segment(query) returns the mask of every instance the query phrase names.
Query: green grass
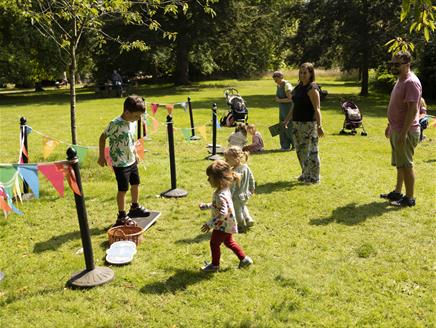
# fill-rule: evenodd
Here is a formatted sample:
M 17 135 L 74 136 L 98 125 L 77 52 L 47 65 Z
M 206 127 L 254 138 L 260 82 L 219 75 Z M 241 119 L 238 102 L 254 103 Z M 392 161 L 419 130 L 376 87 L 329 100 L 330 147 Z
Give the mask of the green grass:
M 180 199 L 164 199 L 156 196 L 170 188 L 169 162 L 165 129 L 163 125 L 145 146 L 148 151 L 141 172 L 141 204 L 163 213 L 156 224 L 146 234 L 131 265 L 112 267 L 116 275 L 114 282 L 85 291 L 66 289 L 65 284 L 71 275 L 85 268 L 83 254 L 75 254 L 82 247 L 73 196 L 66 184 L 66 198 L 59 198 L 55 190 L 41 176 L 41 198 L 22 204 L 23 216 L 12 215 L 0 219 L 0 268 L 7 276 L 0 284 L 0 327 L 347 327 L 434 327 L 435 291 L 435 128 L 426 129 L 427 140 L 418 146 L 415 158 L 417 207 L 397 210 L 390 207 L 377 196 L 393 188 L 396 172 L 390 165 L 389 143 L 384 137 L 388 95 L 374 94 L 367 98 L 358 97 L 359 86 L 352 82 L 345 82 L 326 76 L 320 81 L 329 94 L 322 108 L 326 136 L 320 142 L 322 184 L 314 186 L 297 184 L 299 167 L 295 152 L 252 155 L 249 162 L 257 181 L 257 193 L 248 203 L 257 225 L 249 232 L 235 237 L 256 263 L 248 270 L 237 270 L 237 258 L 227 249 L 222 250 L 222 272 L 212 275 L 198 272 L 203 261 L 210 259 L 208 236 L 199 232 L 208 215 L 198 210 L 198 203 L 210 200 L 212 191 L 204 173 L 209 161 L 205 160 L 208 140 L 187 143 L 178 129 L 175 134 L 178 187 L 189 191 L 188 197 Z M 207 81 L 191 89 L 179 89 L 169 86 L 148 86 L 136 91 L 149 101 L 163 103 L 180 102 L 191 96 L 196 125 L 209 124 L 211 103 L 216 102 L 221 113 L 227 111 L 222 91 L 228 84 L 237 87 L 250 108 L 249 120 L 256 123 L 264 137 L 267 150 L 278 148 L 278 139 L 270 137 L 267 128 L 278 120 L 278 109 L 273 101 L 275 88 L 270 78 L 250 81 Z M 65 89 L 38 94 L 28 93 L 0 95 L 0 163 L 12 163 L 18 160 L 19 118 L 24 115 L 33 129 L 65 142 L 71 140 L 68 96 Z M 110 171 L 97 165 L 97 150 L 92 148 L 81 172 L 96 266 L 103 266 L 107 240 L 106 229 L 114 221 L 116 212 L 116 184 Z M 77 116 L 79 145 L 97 146 L 99 135 L 109 121 L 120 113 L 123 99 L 100 98 L 83 88 L 78 95 Z M 344 118 L 339 106 L 340 97 L 352 98 L 362 111 L 368 136 L 338 136 Z M 29 151 L 31 162 L 42 162 L 42 138 L 36 132 L 29 135 Z M 178 106 L 174 112 L 175 128 L 189 127 L 189 116 Z M 48 160 L 64 160 L 67 144 L 61 144 Z M 220 128 L 218 132 L 218 142 L 225 145 L 230 129 Z M 156 116 L 162 124 L 165 120 L 165 110 L 160 108 Z

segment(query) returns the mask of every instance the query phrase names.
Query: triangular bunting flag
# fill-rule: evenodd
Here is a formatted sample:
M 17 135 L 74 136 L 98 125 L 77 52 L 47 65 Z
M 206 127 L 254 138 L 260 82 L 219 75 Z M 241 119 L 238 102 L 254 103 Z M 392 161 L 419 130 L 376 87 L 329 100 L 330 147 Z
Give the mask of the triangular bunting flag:
M 77 156 L 79 159 L 79 163 L 84 163 L 88 150 L 88 148 L 86 147 L 81 146 L 77 145 L 72 145 L 72 148 L 76 150 Z
M 26 126 L 26 134 L 28 135 L 32 132 L 32 128 L 30 126 Z
M 172 115 L 173 109 L 174 109 L 174 105 L 172 104 L 166 104 L 165 106 L 167 110 L 168 114 L 168 115 Z
M 159 104 L 155 103 L 152 103 L 151 106 L 152 115 L 155 116 L 156 113 L 158 109 Z
M 61 169 L 60 171 L 58 167 L 56 164 L 44 164 L 42 165 L 38 165 L 38 169 L 49 181 L 57 191 L 62 198 L 64 195 L 64 175 Z
M 56 140 L 54 140 L 48 137 L 44 136 L 43 139 L 43 158 L 46 159 L 48 158 L 53 151 L 59 144 L 60 142 Z
M 8 204 L 13 211 L 17 214 L 19 215 L 23 215 L 23 212 L 19 210 L 19 209 L 14 206 L 11 200 L 11 199 L 8 198 Z
M 3 211 L 5 216 L 7 216 L 7 215 L 12 209 L 2 196 L 0 196 L 0 207 Z
M 181 131 L 185 140 L 188 141 L 190 141 L 191 133 L 191 129 L 189 128 L 182 128 Z
M 141 137 L 141 139 L 139 139 L 135 142 L 135 146 L 136 150 L 138 156 L 141 161 L 144 159 L 144 141 Z
M 216 126 L 217 128 L 221 128 L 221 126 L 220 126 L 218 118 L 217 117 L 215 118 L 216 122 Z
M 38 172 L 38 168 L 36 164 L 29 164 L 27 165 L 19 165 L 18 167 L 18 171 L 20 175 L 23 179 L 29 186 L 33 192 L 35 196 L 35 198 L 39 198 L 39 185 Z
M 186 113 L 187 110 L 188 108 L 188 103 L 186 102 L 182 102 L 181 105 Z
M 64 165 L 64 171 L 67 178 L 67 181 L 70 187 L 76 195 L 82 196 L 76 179 L 75 173 L 71 165 L 65 164 Z
M 206 139 L 207 141 L 207 137 L 206 126 L 200 126 L 198 127 L 197 128 L 197 129 L 199 133 L 205 141 Z

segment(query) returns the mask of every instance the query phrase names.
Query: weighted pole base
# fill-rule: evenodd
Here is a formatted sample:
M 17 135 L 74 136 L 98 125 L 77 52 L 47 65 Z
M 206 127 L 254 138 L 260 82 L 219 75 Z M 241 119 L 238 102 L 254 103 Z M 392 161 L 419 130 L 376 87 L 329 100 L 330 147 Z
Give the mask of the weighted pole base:
M 171 189 L 167 191 L 160 193 L 161 197 L 170 198 L 179 198 L 184 197 L 188 195 L 188 192 L 182 189 L 177 189 Z
M 92 270 L 86 270 L 73 274 L 70 279 L 67 283 L 67 286 L 71 288 L 89 288 L 97 286 L 102 285 L 113 280 L 115 275 L 113 271 L 109 268 L 105 267 L 97 267 Z
M 198 140 L 202 139 L 198 136 L 194 136 L 196 135 L 192 136 L 191 135 L 190 140 Z
M 213 155 L 206 157 L 206 159 L 214 161 L 217 160 L 221 160 L 222 158 L 220 155 L 216 154 L 214 155 Z

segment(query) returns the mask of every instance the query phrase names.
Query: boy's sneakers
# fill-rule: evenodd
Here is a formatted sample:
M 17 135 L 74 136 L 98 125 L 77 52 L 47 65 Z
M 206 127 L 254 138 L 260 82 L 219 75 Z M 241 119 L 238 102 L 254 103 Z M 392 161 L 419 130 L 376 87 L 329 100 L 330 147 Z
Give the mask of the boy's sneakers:
M 241 269 L 249 266 L 254 263 L 253 262 L 253 261 L 249 256 L 245 256 L 245 258 L 244 259 L 240 261 L 239 266 L 238 268 Z
M 380 194 L 381 199 L 382 198 L 387 199 L 390 201 L 399 201 L 403 196 L 400 192 L 396 192 L 395 190 L 386 194 Z
M 202 271 L 207 272 L 216 272 L 218 271 L 220 267 L 218 266 L 216 266 L 211 263 L 209 263 L 205 261 L 205 265 L 202 267 L 201 268 Z
M 113 227 L 126 225 L 129 226 L 135 226 L 138 224 L 127 215 L 121 215 L 119 213 L 116 222 L 111 226 Z
M 254 220 L 250 220 L 249 222 L 248 220 L 246 224 L 247 228 L 250 228 L 254 226 L 255 222 Z
M 134 208 L 132 206 L 129 211 L 128 216 L 132 218 L 141 217 L 146 217 L 150 215 L 150 211 L 149 211 L 142 206 L 138 206 Z
M 392 201 L 389 203 L 393 206 L 404 207 L 410 207 L 415 206 L 416 202 L 414 198 L 410 198 L 406 196 L 404 196 L 400 199 L 395 201 Z

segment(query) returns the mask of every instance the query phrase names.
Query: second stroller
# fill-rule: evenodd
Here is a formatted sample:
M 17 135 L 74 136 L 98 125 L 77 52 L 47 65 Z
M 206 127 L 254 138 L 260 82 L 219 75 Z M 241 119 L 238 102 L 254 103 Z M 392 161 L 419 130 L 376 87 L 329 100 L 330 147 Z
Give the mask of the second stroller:
M 358 128 L 362 128 L 363 131 L 361 133 L 362 136 L 367 136 L 367 133 L 364 128 L 362 120 L 362 116 L 358 107 L 358 106 L 351 101 L 341 101 L 341 108 L 345 116 L 342 130 L 338 133 L 343 134 L 349 134 L 353 135 L 357 133 L 356 130 Z M 348 132 L 345 130 L 351 130 Z
M 226 101 L 230 108 L 228 113 L 220 119 L 220 125 L 225 127 L 229 127 L 236 126 L 236 123 L 247 123 L 248 117 L 248 110 L 243 99 L 239 94 L 237 89 L 233 88 L 228 88 L 224 90 L 224 94 Z

